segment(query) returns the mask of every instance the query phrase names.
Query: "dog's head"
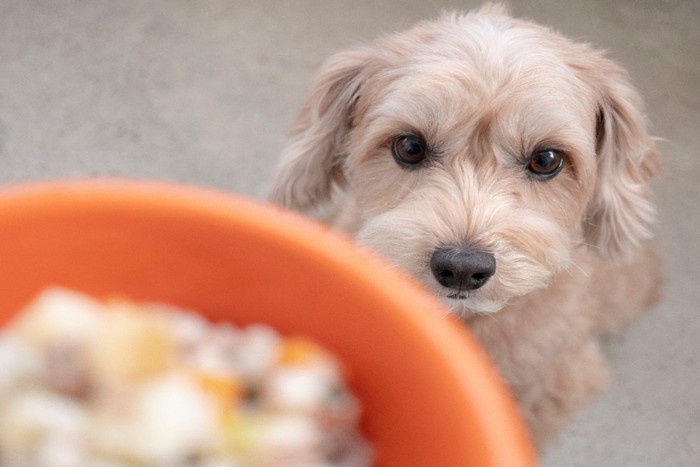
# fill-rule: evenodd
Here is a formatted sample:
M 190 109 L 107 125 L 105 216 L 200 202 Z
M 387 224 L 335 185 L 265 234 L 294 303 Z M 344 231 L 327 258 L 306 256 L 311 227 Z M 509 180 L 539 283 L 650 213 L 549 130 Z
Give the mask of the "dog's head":
M 648 227 L 655 211 L 649 200 L 649 180 L 658 168 L 658 156 L 641 110 L 641 103 L 624 70 L 586 45 L 574 43 L 543 27 L 511 18 L 500 9 L 491 7 L 466 15 L 449 15 L 386 38 L 372 46 L 339 53 L 326 62 L 301 113 L 273 184 L 272 200 L 307 213 L 328 202 L 337 190 L 353 200 L 357 211 L 356 238 L 417 277 L 458 311 L 490 312 L 499 310 L 509 299 L 545 286 L 554 273 L 569 265 L 573 248 L 590 248 L 606 258 L 627 254 L 650 234 Z

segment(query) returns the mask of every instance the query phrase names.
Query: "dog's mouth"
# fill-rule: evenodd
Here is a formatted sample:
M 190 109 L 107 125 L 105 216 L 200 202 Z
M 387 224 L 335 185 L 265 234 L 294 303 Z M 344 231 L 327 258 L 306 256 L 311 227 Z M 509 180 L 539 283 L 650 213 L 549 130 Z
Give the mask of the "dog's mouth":
M 483 297 L 474 291 L 456 290 L 446 293 L 443 291 L 436 294 L 451 311 L 457 313 L 459 316 L 464 317 L 474 314 L 480 314 L 498 312 L 507 302 Z
M 445 296 L 450 299 L 460 300 L 464 300 L 468 298 L 467 294 L 461 293 L 455 293 L 453 294 Z

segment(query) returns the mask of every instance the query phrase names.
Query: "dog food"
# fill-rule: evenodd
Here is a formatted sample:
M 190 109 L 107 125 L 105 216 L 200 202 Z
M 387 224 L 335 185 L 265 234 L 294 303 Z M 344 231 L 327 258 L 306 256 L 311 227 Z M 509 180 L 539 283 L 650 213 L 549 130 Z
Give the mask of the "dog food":
M 339 363 L 327 351 L 308 339 L 282 336 L 263 324 L 240 329 L 229 324 L 211 324 L 195 313 L 160 304 L 136 304 L 127 300 L 99 301 L 65 289 L 49 289 L 42 294 L 0 332 L 0 465 L 69 467 L 172 466 L 232 467 L 247 466 L 362 466 L 371 465 L 371 449 L 358 430 L 359 404 L 344 382 Z

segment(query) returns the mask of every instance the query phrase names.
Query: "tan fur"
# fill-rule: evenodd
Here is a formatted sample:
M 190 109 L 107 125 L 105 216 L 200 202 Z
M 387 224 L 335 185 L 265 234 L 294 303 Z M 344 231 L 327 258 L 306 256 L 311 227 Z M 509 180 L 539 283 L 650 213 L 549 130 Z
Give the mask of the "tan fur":
M 450 14 L 356 50 L 338 53 L 322 67 L 284 153 L 270 194 L 273 201 L 315 216 L 354 236 L 359 243 L 381 254 L 419 279 L 470 326 L 492 357 L 518 401 L 538 445 L 555 436 L 571 415 L 607 385 L 607 369 L 598 344 L 600 334 L 618 330 L 658 296 L 660 263 L 646 243 L 655 211 L 649 199 L 649 180 L 658 170 L 659 158 L 652 138 L 648 135 L 640 100 L 623 69 L 586 45 L 574 43 L 541 26 L 512 18 L 496 5 L 466 15 Z M 497 272 L 481 289 L 470 291 L 465 299 L 452 299 L 431 274 L 430 257 L 437 247 L 466 245 L 495 255 Z M 431 148 L 430 162 L 412 171 L 398 165 L 391 155 L 391 140 L 405 132 L 421 133 Z M 527 159 L 535 150 L 552 147 L 566 153 L 565 169 L 550 181 L 535 180 L 526 173 Z

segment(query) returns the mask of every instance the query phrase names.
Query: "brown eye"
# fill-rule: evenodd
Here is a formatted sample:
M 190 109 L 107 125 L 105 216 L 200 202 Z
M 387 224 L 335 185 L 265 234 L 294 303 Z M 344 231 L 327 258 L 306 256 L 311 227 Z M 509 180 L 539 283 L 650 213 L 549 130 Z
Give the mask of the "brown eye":
M 551 149 L 546 149 L 544 150 L 536 151 L 531 156 L 527 168 L 535 177 L 541 180 L 546 180 L 555 176 L 560 172 L 564 165 L 564 155 L 559 151 Z
M 415 167 L 426 159 L 428 154 L 425 143 L 422 138 L 412 135 L 400 135 L 393 140 L 392 147 L 392 153 L 395 160 L 398 164 L 407 167 Z

